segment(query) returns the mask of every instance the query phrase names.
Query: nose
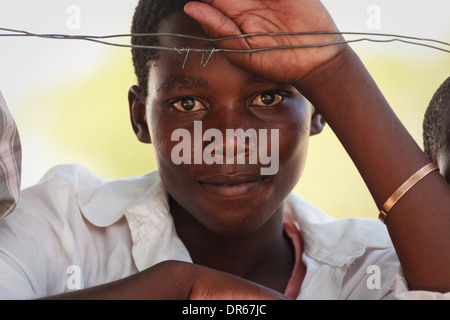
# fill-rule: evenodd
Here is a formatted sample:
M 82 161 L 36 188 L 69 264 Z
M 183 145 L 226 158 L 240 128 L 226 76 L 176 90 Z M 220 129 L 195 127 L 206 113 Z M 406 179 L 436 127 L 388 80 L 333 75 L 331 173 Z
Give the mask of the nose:
M 204 119 L 209 129 L 205 131 L 204 142 L 204 151 L 207 147 L 208 153 L 213 157 L 219 157 L 223 159 L 223 163 L 230 164 L 257 164 L 257 158 L 258 130 L 254 128 L 245 111 L 246 107 L 238 104 L 236 102 L 232 102 L 227 105 L 223 105 L 215 110 L 219 109 L 211 119 Z M 221 139 L 215 138 L 220 135 Z
M 247 157 L 248 159 L 248 163 L 252 164 L 256 164 L 257 160 L 257 141 L 258 139 L 256 130 L 253 128 L 248 128 L 245 130 L 242 128 L 229 128 L 225 130 L 225 138 L 223 142 L 222 146 L 217 146 L 216 152 L 223 157 L 225 155 L 225 163 L 228 164 L 243 164 L 247 163 Z

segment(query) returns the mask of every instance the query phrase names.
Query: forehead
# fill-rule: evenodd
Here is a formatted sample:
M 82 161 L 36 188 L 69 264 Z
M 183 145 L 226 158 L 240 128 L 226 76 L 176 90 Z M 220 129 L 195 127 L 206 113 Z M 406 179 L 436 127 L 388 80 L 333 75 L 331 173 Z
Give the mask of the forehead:
M 196 21 L 185 14 L 181 9 L 172 13 L 163 19 L 161 21 L 157 29 L 157 33 L 169 33 L 199 37 L 209 39 L 210 37 L 205 33 L 200 25 Z M 210 41 L 205 41 L 197 40 L 174 36 L 159 36 L 159 43 L 163 46 L 180 49 L 185 48 L 207 49 L 213 47 L 213 43 Z
M 231 64 L 221 51 L 210 53 L 215 44 L 211 41 L 171 36 L 159 36 L 159 45 L 170 48 L 175 48 L 179 50 L 166 50 L 159 53 L 158 59 L 152 62 L 149 78 L 149 93 L 165 93 L 173 90 L 192 89 L 204 89 L 208 90 L 214 87 L 228 88 L 230 93 L 238 88 L 249 87 L 249 90 L 259 85 L 275 84 L 275 82 L 248 72 Z M 181 10 L 173 13 L 161 21 L 157 29 L 157 33 L 169 33 L 193 36 L 210 39 L 199 24 Z M 208 64 L 204 67 L 206 60 Z
M 166 50 L 159 52 L 157 60 L 153 61 L 150 69 L 149 84 L 150 92 L 166 92 L 174 89 L 195 88 L 208 89 L 213 82 L 216 85 L 231 85 L 245 82 L 245 84 L 261 83 L 270 81 L 252 74 L 231 64 L 221 52 L 210 52 L 214 46 L 212 41 L 199 40 L 174 36 L 160 36 L 158 40 L 160 45 L 164 47 L 173 48 L 178 50 Z M 182 11 L 177 11 L 162 20 L 158 27 L 157 32 L 162 33 L 170 33 L 186 35 L 205 38 L 209 38 L 198 23 L 187 15 Z

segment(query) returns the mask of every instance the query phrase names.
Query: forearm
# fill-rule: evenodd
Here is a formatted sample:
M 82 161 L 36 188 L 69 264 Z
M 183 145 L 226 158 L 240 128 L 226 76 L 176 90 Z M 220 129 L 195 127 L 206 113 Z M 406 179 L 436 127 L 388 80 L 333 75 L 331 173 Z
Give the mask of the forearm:
M 379 208 L 402 183 L 429 161 L 395 115 L 360 60 L 349 47 L 341 55 L 324 67 L 315 71 L 313 76 L 303 79 L 297 86 L 321 113 L 340 140 L 357 167 Z M 450 188 L 443 178 L 435 171 L 418 183 L 400 199 L 390 212 L 386 224 L 411 288 L 444 291 L 450 291 L 450 276 L 448 269 L 450 262 L 450 252 L 448 245 L 450 238 Z
M 47 299 L 76 300 L 183 300 L 188 299 L 190 291 L 195 279 L 195 273 L 193 268 L 190 268 L 188 264 L 174 261 L 167 261 L 158 264 L 148 269 L 126 278 L 102 285 L 50 297 Z
M 48 299 L 95 300 L 212 300 L 216 299 L 223 300 L 240 300 L 244 299 L 269 300 L 288 299 L 282 294 L 270 289 L 233 275 L 195 264 L 177 261 L 165 261 L 129 277 L 106 284 L 90 288 L 50 297 Z

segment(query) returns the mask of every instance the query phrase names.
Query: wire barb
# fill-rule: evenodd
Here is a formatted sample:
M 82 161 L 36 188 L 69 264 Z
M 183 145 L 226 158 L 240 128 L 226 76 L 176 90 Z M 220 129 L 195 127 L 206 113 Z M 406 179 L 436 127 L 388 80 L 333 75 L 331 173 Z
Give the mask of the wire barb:
M 185 58 L 183 63 L 182 65 L 182 69 L 184 69 L 189 55 L 191 49 L 189 48 L 183 48 L 180 50 L 177 49 L 177 51 L 181 54 L 185 54 Z
M 203 52 L 201 61 L 201 65 L 204 67 L 206 67 L 212 56 L 216 50 L 216 48 L 211 48 L 213 49 L 205 49 Z M 206 54 L 209 50 L 210 52 L 210 53 L 205 63 L 203 63 L 205 52 Z

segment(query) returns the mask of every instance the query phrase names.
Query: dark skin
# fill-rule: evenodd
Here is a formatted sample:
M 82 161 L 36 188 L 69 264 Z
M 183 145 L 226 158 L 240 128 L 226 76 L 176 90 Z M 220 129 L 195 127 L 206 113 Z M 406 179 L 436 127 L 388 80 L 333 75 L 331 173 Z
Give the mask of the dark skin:
M 138 132 L 150 132 L 139 137 L 142 142 L 152 143 L 156 150 L 160 174 L 170 197 L 171 211 L 178 234 L 188 249 L 195 263 L 231 273 L 282 292 L 286 286 L 293 268 L 294 254 L 290 240 L 283 234 L 282 227 L 284 200 L 298 181 L 305 163 L 309 135 L 319 133 L 324 125 L 322 119 L 293 85 L 270 81 L 235 67 L 221 54 L 214 55 L 206 67 L 200 66 L 201 54 L 191 52 L 186 66 L 182 70 L 180 56 L 177 52 L 162 55 L 153 65 L 150 72 L 150 82 L 146 113 L 139 109 L 146 108 L 143 103 L 136 104 L 134 122 Z M 216 164 L 174 165 L 170 153 L 179 141 L 167 141 L 173 131 L 179 128 L 187 128 L 193 137 L 193 123 L 202 120 L 203 130 L 216 127 L 225 135 L 225 129 L 278 129 L 280 133 L 279 154 L 280 163 L 278 173 L 270 176 L 260 176 L 261 164 Z M 159 31 L 178 33 L 185 32 L 192 35 L 207 37 L 201 27 L 180 11 L 164 20 Z M 163 39 L 160 45 L 172 47 L 196 47 L 209 45 L 191 40 Z M 209 187 L 210 183 L 225 186 L 250 182 L 251 186 L 235 194 L 228 194 Z M 191 110 L 184 110 L 182 105 L 195 100 L 195 107 Z M 261 100 L 262 93 L 270 97 L 265 104 Z M 133 93 L 139 94 L 137 88 L 132 88 Z M 190 80 L 193 74 L 196 81 Z
M 280 299 L 292 268 L 293 258 L 292 248 L 283 234 L 281 218 L 286 197 L 300 177 L 304 165 L 309 135 L 320 132 L 323 122 L 319 114 L 323 115 L 350 155 L 379 207 L 411 175 L 429 161 L 397 119 L 358 57 L 347 45 L 300 50 L 282 50 L 252 54 L 214 54 L 206 69 L 199 66 L 202 55 L 191 52 L 185 69 L 181 69 L 185 57 L 176 53 L 164 53 L 151 69 L 148 98 L 142 97 L 140 88 L 132 87 L 129 94 L 130 109 L 133 127 L 139 140 L 154 146 L 162 179 L 171 197 L 171 210 L 177 230 L 193 257 L 195 264 L 167 261 L 127 278 L 101 286 L 63 295 L 57 298 L 153 299 Z M 386 224 L 411 289 L 450 292 L 450 254 L 448 248 L 450 229 L 450 187 L 440 174 L 433 172 L 410 190 L 391 210 Z M 170 141 L 170 132 L 181 127 L 191 131 L 193 120 L 201 120 L 204 128 L 280 128 L 280 165 L 277 175 L 253 180 L 260 166 L 232 166 L 174 165 L 171 161 L 170 152 L 175 143 Z M 211 37 L 257 32 L 337 31 L 333 21 L 319 1 L 311 0 L 208 0 L 188 4 L 184 10 L 201 25 Z M 218 44 L 232 48 L 253 48 L 280 45 L 298 45 L 335 41 L 338 36 L 329 35 L 317 37 L 276 37 L 229 41 Z M 173 16 L 165 19 L 158 30 L 168 32 L 180 27 L 183 32 L 202 32 L 197 25 L 178 12 L 177 20 Z M 223 182 L 226 175 L 239 179 L 238 172 L 245 172 L 248 184 L 242 188 L 212 187 L 204 182 Z M 258 95 L 268 91 L 275 93 L 288 92 L 276 106 L 259 106 Z M 201 76 L 204 81 L 163 82 L 174 74 Z M 194 102 L 195 112 L 183 112 L 176 108 Z M 176 47 L 194 47 L 195 43 L 176 40 Z M 299 92 L 312 102 L 315 109 L 305 103 Z M 199 43 L 200 48 L 211 46 Z
M 399 121 L 359 59 L 348 45 L 327 47 L 296 50 L 280 50 L 275 53 L 266 52 L 243 55 L 227 55 L 228 59 L 237 65 L 256 74 L 292 84 L 309 100 L 324 117 L 354 162 L 379 208 L 405 180 L 430 161 Z M 390 212 L 386 224 L 410 288 L 415 289 L 446 292 L 450 290 L 450 275 L 448 271 L 450 256 L 448 245 L 450 238 L 450 187 L 436 170 L 418 183 L 400 199 Z M 200 23 L 212 37 L 254 32 L 325 31 L 338 31 L 320 1 L 288 0 L 251 0 L 245 1 L 206 0 L 189 3 L 184 10 Z M 328 35 L 313 41 L 310 37 L 266 38 L 229 40 L 226 46 L 254 48 L 273 45 L 301 45 L 339 40 L 339 36 Z

